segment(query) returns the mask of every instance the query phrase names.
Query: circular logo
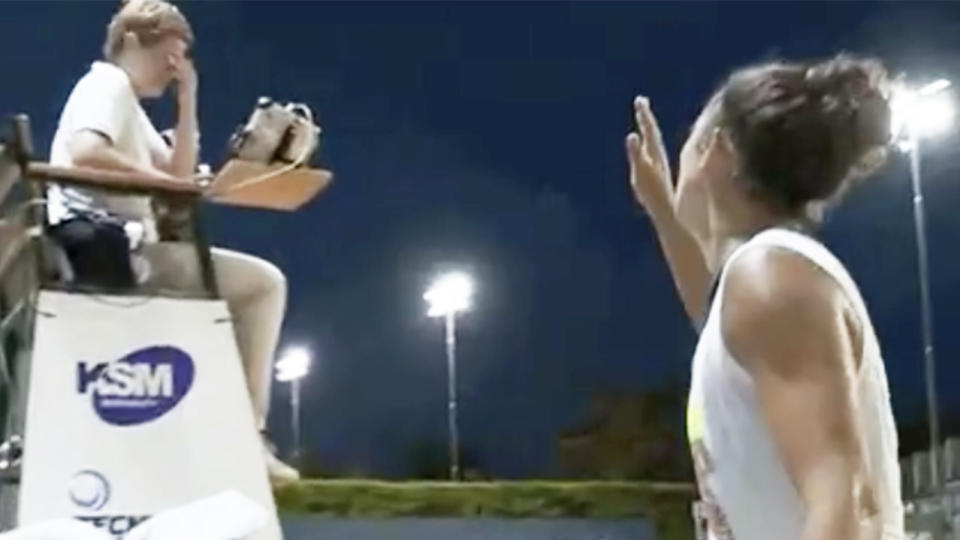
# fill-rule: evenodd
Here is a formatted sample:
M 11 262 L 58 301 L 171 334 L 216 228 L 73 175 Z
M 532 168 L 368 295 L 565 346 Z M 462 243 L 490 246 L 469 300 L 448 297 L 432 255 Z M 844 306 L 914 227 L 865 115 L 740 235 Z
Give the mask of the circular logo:
M 104 476 L 96 471 L 88 470 L 84 470 L 75 474 L 69 483 L 68 490 L 69 497 L 76 506 L 92 511 L 97 511 L 104 507 L 110 498 L 110 488 L 109 484 Z

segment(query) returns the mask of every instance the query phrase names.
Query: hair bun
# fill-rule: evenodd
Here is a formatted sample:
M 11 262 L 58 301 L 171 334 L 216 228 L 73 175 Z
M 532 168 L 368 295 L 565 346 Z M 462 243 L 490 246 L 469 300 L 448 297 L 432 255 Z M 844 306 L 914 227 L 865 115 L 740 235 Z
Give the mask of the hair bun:
M 742 160 L 742 171 L 752 187 L 777 205 L 791 211 L 805 208 L 808 202 L 827 200 L 842 192 L 851 180 L 864 177 L 882 163 L 890 136 L 890 111 L 886 70 L 879 61 L 842 54 L 821 62 L 811 63 L 774 62 L 733 72 L 722 90 L 720 115 Z
M 850 134 L 863 149 L 884 144 L 890 140 L 890 113 L 886 70 L 879 61 L 871 59 L 861 59 L 842 54 L 831 59 L 809 66 L 804 74 L 804 82 L 808 99 L 812 102 L 818 102 L 824 117 L 840 124 L 845 124 L 851 129 Z

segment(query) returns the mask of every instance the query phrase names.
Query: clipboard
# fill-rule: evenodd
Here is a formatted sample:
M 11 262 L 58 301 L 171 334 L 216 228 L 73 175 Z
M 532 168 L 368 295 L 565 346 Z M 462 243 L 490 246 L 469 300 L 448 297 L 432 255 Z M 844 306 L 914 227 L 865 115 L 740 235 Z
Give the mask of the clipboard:
M 294 211 L 313 199 L 331 183 L 333 176 L 330 171 L 302 167 L 292 168 L 287 164 L 274 164 L 270 165 L 233 159 L 229 161 L 223 166 L 204 191 L 204 198 L 214 203 L 243 207 L 267 209 L 279 211 Z

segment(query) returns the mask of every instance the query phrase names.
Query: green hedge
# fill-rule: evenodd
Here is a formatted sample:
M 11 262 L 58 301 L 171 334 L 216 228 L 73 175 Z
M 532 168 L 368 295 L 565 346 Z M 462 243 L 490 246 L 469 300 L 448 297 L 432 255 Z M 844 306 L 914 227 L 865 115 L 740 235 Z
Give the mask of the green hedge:
M 390 482 L 359 480 L 309 480 L 276 490 L 277 503 L 282 513 L 312 513 L 345 517 L 491 517 L 524 518 L 574 517 L 616 519 L 643 517 L 653 521 L 661 540 L 686 540 L 693 537 L 690 505 L 694 488 L 686 484 L 623 482 L 563 482 L 541 481 L 448 483 L 444 482 Z

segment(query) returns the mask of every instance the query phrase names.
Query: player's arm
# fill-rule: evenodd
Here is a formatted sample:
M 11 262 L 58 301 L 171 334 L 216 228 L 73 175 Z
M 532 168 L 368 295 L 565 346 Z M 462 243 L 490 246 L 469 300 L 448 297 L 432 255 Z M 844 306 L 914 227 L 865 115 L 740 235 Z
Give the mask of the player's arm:
M 646 98 L 638 97 L 634 104 L 637 132 L 628 135 L 626 146 L 630 170 L 630 183 L 635 199 L 644 207 L 651 219 L 678 293 L 688 316 L 695 325 L 701 323 L 706 310 L 711 282 L 711 276 L 699 247 L 693 237 L 678 221 L 673 206 L 674 188 L 668 160 L 658 125 Z
M 725 284 L 722 326 L 724 340 L 731 353 L 750 374 L 754 382 L 762 414 L 792 481 L 807 507 L 802 540 L 845 540 L 858 538 L 860 517 L 876 510 L 868 480 L 862 473 L 863 461 L 853 396 L 853 384 L 859 356 L 859 329 L 848 302 L 836 282 L 802 256 L 780 249 L 756 249 L 743 255 L 732 266 Z
M 655 211 L 652 205 L 647 207 L 662 251 L 670 269 L 674 284 L 688 317 L 695 326 L 702 324 L 708 307 L 711 281 L 711 274 L 707 267 L 700 249 L 693 237 L 678 221 L 672 207 Z

